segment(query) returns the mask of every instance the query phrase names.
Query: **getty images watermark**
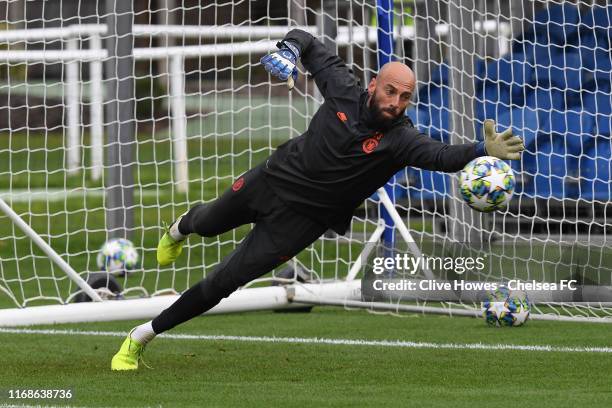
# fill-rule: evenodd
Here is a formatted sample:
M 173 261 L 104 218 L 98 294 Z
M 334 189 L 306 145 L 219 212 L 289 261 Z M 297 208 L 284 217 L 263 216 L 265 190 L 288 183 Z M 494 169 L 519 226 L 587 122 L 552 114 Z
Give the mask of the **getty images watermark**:
M 497 268 L 489 268 L 488 262 L 492 256 L 488 254 L 480 256 L 414 256 L 404 253 L 397 253 L 391 256 L 376 256 L 368 260 L 369 269 L 372 273 L 367 273 L 362 285 L 362 290 L 377 297 L 383 294 L 405 295 L 411 298 L 433 299 L 440 300 L 458 300 L 459 295 L 462 300 L 477 299 L 482 297 L 483 292 L 494 291 L 503 285 L 510 290 L 547 293 L 556 292 L 569 295 L 580 288 L 577 280 L 572 278 L 562 279 L 551 282 L 541 282 L 534 279 L 514 277 L 510 279 L 493 280 L 493 276 L 500 278 L 501 271 Z
M 414 257 L 407 254 L 397 254 L 392 257 L 375 257 L 373 260 L 373 272 L 380 275 L 386 271 L 392 270 L 413 275 L 420 269 L 452 271 L 458 274 L 462 274 L 468 271 L 480 271 L 485 270 L 485 257 L 432 257 L 426 256 Z

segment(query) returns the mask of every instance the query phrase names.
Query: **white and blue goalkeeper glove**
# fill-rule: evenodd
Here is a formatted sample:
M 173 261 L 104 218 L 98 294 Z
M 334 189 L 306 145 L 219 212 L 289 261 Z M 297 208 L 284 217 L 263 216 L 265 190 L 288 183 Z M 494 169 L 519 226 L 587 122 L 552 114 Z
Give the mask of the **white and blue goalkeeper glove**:
M 280 49 L 276 52 L 264 56 L 260 61 L 264 66 L 265 70 L 274 76 L 286 82 L 289 90 L 293 89 L 296 78 L 297 80 L 298 71 L 296 65 L 300 54 L 299 49 L 296 45 L 288 41 L 280 41 L 277 45 Z

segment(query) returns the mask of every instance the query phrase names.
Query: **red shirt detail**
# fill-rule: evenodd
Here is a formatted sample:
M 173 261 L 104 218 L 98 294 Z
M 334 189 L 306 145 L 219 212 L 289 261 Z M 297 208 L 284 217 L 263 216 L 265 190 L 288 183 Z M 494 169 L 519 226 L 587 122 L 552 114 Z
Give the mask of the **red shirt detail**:
M 368 138 L 363 142 L 362 147 L 363 151 L 367 154 L 371 153 L 375 150 L 379 143 L 377 139 L 375 138 Z
M 232 186 L 232 190 L 235 192 L 236 192 L 242 188 L 245 182 L 243 177 L 241 177 L 235 181 Z

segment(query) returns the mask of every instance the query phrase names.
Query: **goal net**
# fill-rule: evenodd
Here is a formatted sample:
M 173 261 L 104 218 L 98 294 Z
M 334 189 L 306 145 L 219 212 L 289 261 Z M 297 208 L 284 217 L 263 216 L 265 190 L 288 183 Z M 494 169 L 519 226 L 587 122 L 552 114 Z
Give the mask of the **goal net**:
M 374 257 L 400 253 L 449 257 L 466 251 L 487 257 L 486 267 L 462 278 L 477 281 L 506 282 L 513 279 L 542 282 L 576 279 L 581 293 L 534 293 L 535 311 L 551 318 L 608 320 L 611 278 L 608 219 L 610 194 L 610 8 L 597 4 L 516 1 L 511 4 L 471 0 L 444 2 L 398 1 L 352 1 L 182 2 L 166 0 L 158 2 L 97 2 L 81 1 L 69 3 L 14 1 L 3 5 L 0 38 L 0 196 L 7 205 L 0 215 L 0 309 L 26 311 L 52 305 L 50 321 L 61 321 L 62 308 L 83 307 L 83 318 L 133 318 L 159 312 L 172 298 L 205 277 L 244 237 L 249 225 L 214 238 L 191 237 L 180 260 L 168 267 L 157 266 L 155 253 L 163 222 L 170 222 L 195 204 L 213 201 L 245 171 L 263 161 L 281 143 L 304 132 L 322 99 L 311 77 L 302 70 L 294 90 L 269 76 L 258 62 L 291 27 L 305 28 L 340 55 L 365 87 L 383 61 L 400 60 L 414 68 L 418 79 L 413 105 L 407 113 L 420 130 L 441 141 L 461 143 L 479 139 L 484 118 L 496 119 L 499 129 L 512 126 L 528 147 L 521 163 L 512 163 L 518 186 L 509 207 L 493 214 L 474 213 L 460 200 L 454 175 L 406 167 L 385 188 L 406 229 L 400 232 L 392 214 L 381 203 L 383 193 L 374 195 L 357 209 L 350 229 L 343 237 L 329 232 L 293 260 L 239 292 L 240 305 L 227 310 L 288 306 L 291 300 L 404 312 L 423 311 L 478 315 L 480 302 L 471 298 L 386 297 L 362 300 L 359 279 L 372 272 Z M 115 237 L 131 239 L 139 254 L 139 265 L 121 277 L 101 272 L 97 260 L 102 244 Z M 409 278 L 451 279 L 462 276 L 421 268 Z M 135 299 L 151 300 L 152 310 L 130 315 L 125 304 Z M 95 294 L 110 301 L 83 303 Z M 285 296 L 279 304 L 269 299 L 281 291 Z M 393 278 L 402 277 L 398 270 L 384 270 Z M 26 234 L 16 216 L 32 228 Z

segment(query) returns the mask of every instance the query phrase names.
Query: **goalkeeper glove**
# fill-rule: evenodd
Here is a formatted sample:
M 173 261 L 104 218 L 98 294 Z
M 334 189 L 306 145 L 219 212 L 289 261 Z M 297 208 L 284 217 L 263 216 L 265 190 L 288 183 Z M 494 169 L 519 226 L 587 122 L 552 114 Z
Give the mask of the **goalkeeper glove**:
M 272 74 L 274 76 L 286 81 L 289 90 L 293 89 L 294 83 L 297 78 L 298 71 L 296 67 L 296 62 L 300 55 L 299 48 L 293 43 L 289 41 L 280 41 L 277 45 L 280 49 L 276 52 L 267 55 L 262 58 L 260 62 L 264 65 L 265 70 Z
M 510 128 L 501 133 L 496 133 L 495 128 L 495 122 L 492 120 L 486 120 L 484 123 L 484 145 L 486 153 L 491 156 L 501 159 L 520 160 L 521 156 L 521 152 L 525 149 L 522 139 L 512 134 L 512 129 Z

